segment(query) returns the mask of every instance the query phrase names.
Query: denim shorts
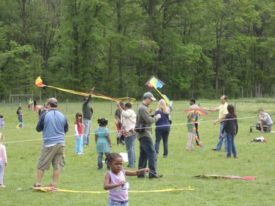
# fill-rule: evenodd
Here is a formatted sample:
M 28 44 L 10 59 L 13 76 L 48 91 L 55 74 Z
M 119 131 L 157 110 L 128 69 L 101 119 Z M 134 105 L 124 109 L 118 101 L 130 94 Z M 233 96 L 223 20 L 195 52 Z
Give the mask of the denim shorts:
M 128 206 L 128 201 L 116 201 L 109 199 L 109 203 L 108 206 Z

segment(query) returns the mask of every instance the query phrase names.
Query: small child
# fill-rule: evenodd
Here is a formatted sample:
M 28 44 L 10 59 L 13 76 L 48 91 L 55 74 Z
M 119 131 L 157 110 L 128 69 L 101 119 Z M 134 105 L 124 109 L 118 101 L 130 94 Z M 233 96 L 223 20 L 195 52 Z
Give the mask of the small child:
M 196 134 L 195 141 L 196 139 L 196 145 L 200 147 L 204 147 L 203 146 L 201 142 L 199 132 L 199 123 L 198 123 L 200 115 L 198 114 L 200 113 L 195 113 L 194 115 L 195 123 L 194 123 Z M 196 100 L 193 98 L 191 98 L 189 103 L 190 105 L 190 109 L 199 109 L 199 107 L 196 103 Z
M 188 113 L 187 118 L 187 122 L 188 136 L 187 140 L 186 149 L 190 151 L 193 150 L 193 142 L 196 138 L 197 134 L 196 136 L 196 130 L 195 126 L 197 114 L 193 112 L 192 113 Z
M 110 154 L 111 143 L 110 139 L 109 132 L 108 128 L 106 127 L 108 123 L 108 120 L 104 118 L 99 118 L 98 121 L 99 127 L 96 129 L 95 134 L 96 149 L 98 154 L 98 169 L 102 169 L 103 167 L 103 162 L 102 164 L 103 158 L 103 154 L 105 154 L 105 157 L 109 152 Z
M 83 137 L 84 127 L 82 115 L 81 113 L 76 113 L 75 120 L 75 129 L 76 145 L 76 149 L 75 147 L 76 152 L 78 155 L 82 155 L 83 153 Z
M 126 176 L 138 176 L 146 174 L 144 173 L 146 172 L 150 172 L 148 168 L 141 169 L 136 171 L 131 171 L 123 170 L 123 160 L 121 155 L 117 153 L 111 153 L 107 155 L 106 161 L 107 165 L 110 170 L 106 173 L 104 183 L 104 188 L 105 190 L 109 190 L 109 206 L 128 206 L 128 194 L 129 184 L 126 180 Z
M 0 129 L 3 128 L 4 128 L 5 124 L 4 116 L 2 115 L 0 115 Z
M 234 141 L 236 134 L 237 136 L 238 130 L 238 126 L 237 117 L 235 113 L 235 109 L 233 105 L 228 105 L 227 109 L 228 111 L 228 113 L 225 117 L 224 121 L 224 126 L 222 132 L 226 134 L 225 135 L 227 142 L 227 158 L 229 158 L 231 157 L 231 153 L 233 153 L 234 158 L 237 158 L 237 153 Z
M 4 181 L 4 172 L 5 168 L 7 165 L 7 159 L 6 148 L 4 144 L 3 145 L 4 140 L 4 136 L 1 132 L 0 134 L 0 188 L 5 188 Z
M 19 106 L 16 112 L 18 120 L 19 124 L 18 122 L 17 128 L 23 128 L 24 127 L 23 120 L 23 112 L 21 106 Z

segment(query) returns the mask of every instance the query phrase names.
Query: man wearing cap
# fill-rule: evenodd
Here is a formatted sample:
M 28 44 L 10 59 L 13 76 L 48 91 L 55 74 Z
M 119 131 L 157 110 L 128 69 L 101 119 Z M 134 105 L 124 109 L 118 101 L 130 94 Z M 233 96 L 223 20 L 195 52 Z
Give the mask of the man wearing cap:
M 138 106 L 137 115 L 136 127 L 137 135 L 138 140 L 139 138 L 140 146 L 140 153 L 138 166 L 140 170 L 141 169 L 146 168 L 147 164 L 147 160 L 148 160 L 149 168 L 150 169 L 149 178 L 157 178 L 161 177 L 161 176 L 157 174 L 156 169 L 156 153 L 153 145 L 152 134 L 152 130 L 151 125 L 157 121 L 161 117 L 160 114 L 159 114 L 155 116 L 150 115 L 149 110 L 148 112 L 148 107 L 152 102 L 156 100 L 152 93 L 148 92 L 146 92 L 143 96 L 143 100 L 139 107 Z M 144 177 L 144 175 L 139 175 L 139 177 Z
M 64 154 L 65 138 L 65 134 L 68 130 L 68 125 L 67 120 L 61 112 L 57 110 L 58 103 L 55 98 L 49 98 L 46 103 L 47 108 L 48 108 L 47 112 L 43 113 L 40 118 L 36 128 L 37 132 L 43 132 L 43 145 L 40 158 L 39 159 L 37 169 L 36 184 L 35 182 L 34 187 L 40 187 L 43 176 L 45 170 L 49 169 L 52 163 L 53 169 L 52 183 L 49 186 L 55 189 L 59 178 L 60 172 L 64 165 Z

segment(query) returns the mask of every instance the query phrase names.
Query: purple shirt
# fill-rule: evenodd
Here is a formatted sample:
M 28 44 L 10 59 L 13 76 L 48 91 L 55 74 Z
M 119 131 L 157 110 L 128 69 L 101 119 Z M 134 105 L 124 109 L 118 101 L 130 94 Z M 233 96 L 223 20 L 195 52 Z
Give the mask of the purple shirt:
M 128 183 L 126 183 L 122 186 L 121 186 L 114 188 L 109 191 L 109 198 L 114 201 L 128 201 Z M 109 173 L 110 179 L 112 184 L 118 184 L 123 181 L 125 182 L 126 180 L 125 176 L 125 172 L 123 171 L 121 171 L 117 174 L 115 174 L 111 171 L 107 172 Z

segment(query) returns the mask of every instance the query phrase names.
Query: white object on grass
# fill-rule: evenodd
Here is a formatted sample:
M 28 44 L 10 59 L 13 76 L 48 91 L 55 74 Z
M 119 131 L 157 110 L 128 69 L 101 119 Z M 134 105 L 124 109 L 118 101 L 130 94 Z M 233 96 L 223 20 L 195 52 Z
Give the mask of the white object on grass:
M 256 141 L 264 142 L 265 140 L 266 139 L 262 136 L 255 138 Z
M 127 153 L 126 153 L 120 152 L 122 153 L 118 153 L 121 155 L 124 162 L 128 162 L 128 157 Z

